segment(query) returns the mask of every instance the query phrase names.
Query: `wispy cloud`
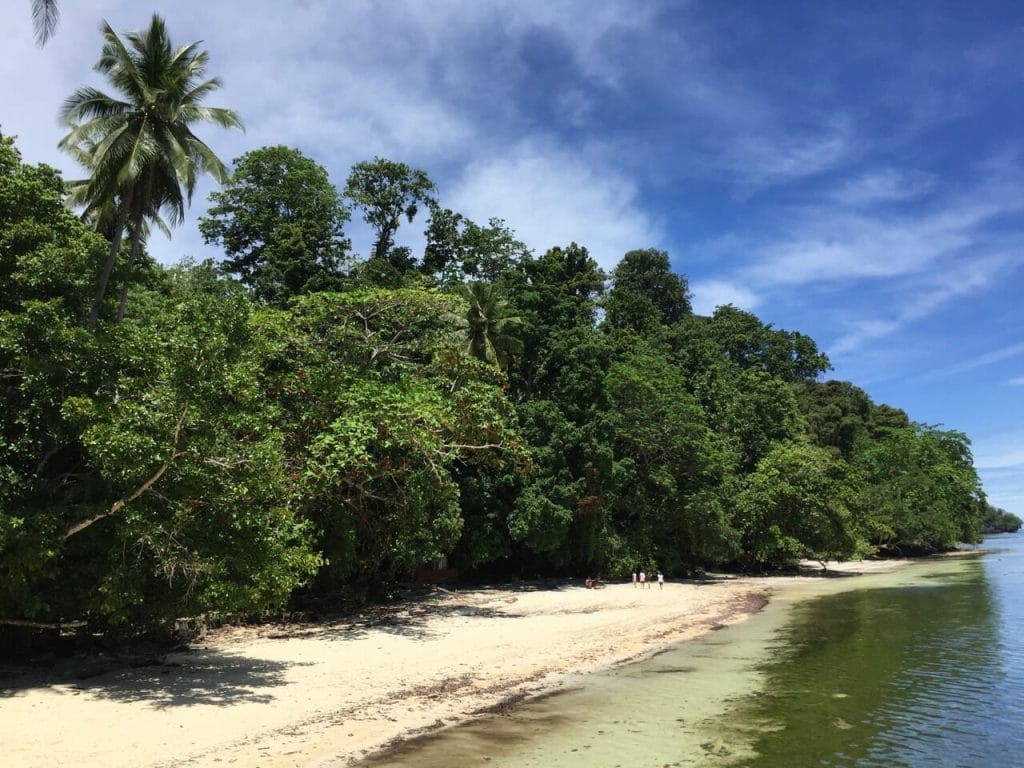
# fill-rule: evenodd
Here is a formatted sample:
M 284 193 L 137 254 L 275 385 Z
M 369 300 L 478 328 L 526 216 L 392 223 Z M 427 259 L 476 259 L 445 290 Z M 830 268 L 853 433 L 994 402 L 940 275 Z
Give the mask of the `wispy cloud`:
M 830 198 L 841 205 L 854 206 L 915 200 L 931 192 L 937 186 L 934 175 L 912 170 L 903 170 L 890 167 L 884 167 L 863 173 L 842 184 L 831 193 Z
M 757 187 L 790 182 L 819 174 L 834 168 L 851 157 L 856 152 L 856 140 L 850 127 L 846 123 L 829 121 L 814 132 L 795 133 L 786 124 L 770 126 L 761 134 L 735 137 L 723 155 L 729 170 L 736 174 L 742 187 Z
M 937 181 L 914 170 L 902 171 L 889 165 L 864 170 L 852 180 L 846 179 L 813 200 L 790 203 L 779 209 L 776 219 L 741 236 L 720 239 L 716 258 L 735 265 L 729 272 L 704 279 L 717 286 L 742 286 L 745 292 L 763 302 L 827 302 L 827 317 L 837 336 L 825 346 L 832 355 L 846 355 L 932 316 L 957 301 L 1004 284 L 1024 263 L 1024 236 L 1004 223 L 1024 213 L 1024 177 L 1018 164 L 1006 161 L 993 170 L 986 162 L 978 163 L 976 177 L 954 194 L 940 194 Z M 910 202 L 907 207 L 871 206 L 884 200 Z
M 970 371 L 1024 355 L 1024 343 L 1018 343 L 999 348 L 958 363 L 954 365 L 937 368 L 922 375 L 927 378 L 938 378 L 952 376 Z
M 558 3 L 551 3 L 544 0 L 502 0 L 495 4 L 504 23 L 514 35 L 526 35 L 535 30 L 541 30 L 554 35 L 570 50 L 584 74 L 613 87 L 618 87 L 623 68 L 616 40 L 626 34 L 648 31 L 660 4 L 646 0 L 631 3 L 626 13 L 620 3 L 603 0 L 568 0 Z M 488 6 L 472 0 L 465 0 L 457 5 L 462 8 Z
M 989 502 L 996 506 L 1010 509 L 1020 515 L 1024 509 L 1024 442 L 1018 432 L 1004 432 L 986 435 L 973 441 L 972 451 L 974 458 L 974 465 L 979 474 Z
M 848 353 L 861 347 L 867 343 L 889 335 L 901 327 L 901 320 L 856 319 L 847 323 L 848 331 L 829 347 L 829 351 L 836 355 Z
M 1001 277 L 1010 273 L 1021 260 L 1019 256 L 998 254 L 962 262 L 944 263 L 941 268 L 921 276 L 905 278 L 903 290 L 899 291 L 900 298 L 890 307 L 883 305 L 875 309 L 876 312 L 888 312 L 887 319 L 859 319 L 848 322 L 850 330 L 831 346 L 831 351 L 836 354 L 846 353 L 860 348 L 867 343 L 887 336 L 914 322 L 932 315 L 954 300 L 973 294 L 992 285 Z
M 1024 445 L 1018 441 L 986 446 L 978 446 L 975 451 L 974 464 L 979 470 L 1003 470 L 1015 468 L 1024 468 Z
M 1024 462 L 1011 465 L 992 468 L 980 467 L 975 463 L 989 502 L 994 506 L 1010 510 L 1020 516 L 1024 517 Z
M 761 247 L 757 262 L 749 270 L 749 276 L 759 283 L 802 285 L 811 283 L 864 278 L 889 278 L 919 273 L 941 257 L 977 244 L 986 235 L 980 231 L 983 226 L 1000 216 L 1024 210 L 1024 199 L 1007 195 L 1006 190 L 990 191 L 980 188 L 968 195 L 973 201 L 960 198 L 948 199 L 931 212 L 897 215 L 889 213 L 872 216 L 840 208 L 823 209 L 819 206 L 808 206 L 794 215 L 793 233 Z

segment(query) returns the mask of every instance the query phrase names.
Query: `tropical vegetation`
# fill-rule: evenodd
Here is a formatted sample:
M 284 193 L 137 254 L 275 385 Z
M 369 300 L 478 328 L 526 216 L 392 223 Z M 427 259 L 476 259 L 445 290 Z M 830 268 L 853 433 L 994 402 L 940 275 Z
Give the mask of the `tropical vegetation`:
M 63 109 L 73 128 L 61 144 L 82 161 L 89 178 L 68 184 L 52 168 L 23 164 L 11 138 L 0 137 L 0 452 L 0 624 L 75 624 L 113 635 L 162 626 L 179 615 L 260 615 L 302 601 L 381 593 L 441 559 L 467 577 L 626 574 L 637 565 L 681 576 L 712 567 L 765 570 L 812 558 L 826 562 L 883 553 L 927 553 L 974 541 L 1008 516 L 987 505 L 964 434 L 918 423 L 849 382 L 824 379 L 831 365 L 810 336 L 777 328 L 729 304 L 706 316 L 693 313 L 687 281 L 657 247 L 632 250 L 607 275 L 577 242 L 532 253 L 499 217 L 481 225 L 441 205 L 439 189 L 424 170 L 381 158 L 356 164 L 340 193 L 317 161 L 285 146 L 257 148 L 237 159 L 231 174 L 191 129 L 197 123 L 239 126 L 235 113 L 199 105 L 220 81 L 202 78 L 208 59 L 195 45 L 174 49 L 156 16 L 147 31 L 121 39 L 106 26 L 100 67 L 124 99 L 80 88 Z M 145 226 L 179 221 L 199 173 L 225 181 L 199 225 L 203 238 L 224 253 L 217 261 L 158 265 L 145 252 Z M 372 252 L 360 259 L 344 231 L 354 213 L 375 233 Z M 425 228 L 423 252 L 396 245 L 395 232 L 418 221 Z M 121 282 L 121 297 L 106 290 L 112 274 Z

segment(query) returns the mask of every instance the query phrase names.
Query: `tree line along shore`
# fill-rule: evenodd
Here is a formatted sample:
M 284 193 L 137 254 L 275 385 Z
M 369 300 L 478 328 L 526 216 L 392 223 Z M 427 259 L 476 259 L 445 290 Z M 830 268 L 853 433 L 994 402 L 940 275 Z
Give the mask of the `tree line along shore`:
M 826 380 L 830 360 L 806 334 L 781 329 L 729 304 L 706 316 L 693 313 L 687 281 L 657 247 L 630 251 L 606 274 L 583 245 L 569 242 L 535 254 L 498 215 L 480 224 L 449 208 L 427 171 L 381 157 L 355 164 L 340 191 L 320 163 L 285 145 L 255 148 L 226 166 L 192 130 L 207 122 L 227 129 L 242 126 L 236 113 L 204 104 L 220 83 L 207 77 L 208 55 L 196 45 L 175 49 L 162 19 L 154 16 L 147 30 L 122 36 L 105 26 L 98 65 L 114 91 L 81 88 L 60 111 L 69 131 L 59 145 L 84 166 L 85 179 L 69 182 L 51 167 L 22 163 L 13 138 L 0 136 L 0 430 L 0 627 L 76 627 L 111 638 L 166 629 L 177 616 L 259 616 L 321 601 L 379 596 L 423 567 L 446 567 L 472 578 L 570 574 L 622 578 L 637 568 L 677 577 L 713 566 L 745 570 L 783 567 L 802 558 L 842 560 L 882 553 L 930 553 L 977 541 L 985 530 L 1017 530 L 1021 520 L 986 503 L 965 434 L 915 422 L 903 410 L 875 402 L 852 382 Z M 224 254 L 216 261 L 158 265 L 145 250 L 150 233 L 180 224 L 198 178 L 207 173 L 221 183 L 198 226 L 205 242 Z M 371 252 L 357 255 L 345 231 L 356 216 L 374 233 Z M 424 232 L 421 251 L 395 243 L 400 228 Z

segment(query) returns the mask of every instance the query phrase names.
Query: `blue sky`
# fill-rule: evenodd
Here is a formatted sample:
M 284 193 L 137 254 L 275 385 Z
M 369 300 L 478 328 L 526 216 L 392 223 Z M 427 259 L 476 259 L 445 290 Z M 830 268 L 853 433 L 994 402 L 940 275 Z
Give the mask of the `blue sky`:
M 64 0 L 58 34 L 43 50 L 33 44 L 28 0 L 0 8 L 0 129 L 14 135 L 27 161 L 51 163 L 75 177 L 80 173 L 55 148 L 63 132 L 55 117 L 61 102 L 77 85 L 100 82 L 90 69 L 99 55 L 101 17 L 121 31 L 143 28 L 153 10 L 164 14 L 175 42 L 202 40 L 226 86 L 208 103 L 240 111 L 247 133 L 204 130 L 202 135 L 225 160 L 269 143 L 295 146 L 322 163 L 341 187 L 352 163 L 380 155 L 422 167 L 438 183 L 443 203 L 479 221 L 501 216 L 535 251 L 576 240 L 609 269 L 627 249 L 653 246 L 669 251 L 676 270 L 688 276 L 698 312 L 729 301 L 780 327 L 810 334 L 833 360 L 835 377 L 854 381 L 878 401 L 906 409 L 915 420 L 968 433 L 990 501 L 1024 517 L 1024 320 L 1018 302 L 1024 279 L 1024 6 L 1011 2 L 644 2 L 636 0 L 350 2 L 255 0 L 243 3 L 182 0 L 143 6 L 135 0 Z M 150 249 L 164 262 L 208 255 L 194 224 L 206 208 L 207 185 L 198 190 L 189 219 L 168 242 L 155 235 Z M 350 234 L 361 253 L 369 251 L 369 233 L 356 225 Z M 417 243 L 422 221 L 405 228 L 410 244 Z

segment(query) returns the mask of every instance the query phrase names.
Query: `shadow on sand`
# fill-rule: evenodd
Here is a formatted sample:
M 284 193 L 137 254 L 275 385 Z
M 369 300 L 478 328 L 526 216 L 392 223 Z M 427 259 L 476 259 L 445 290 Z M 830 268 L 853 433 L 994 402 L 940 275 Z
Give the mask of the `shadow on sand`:
M 433 619 L 453 617 L 516 618 L 522 615 L 493 604 L 493 599 L 468 598 L 463 594 L 441 590 L 425 595 L 407 596 L 399 601 L 367 608 L 354 615 L 331 616 L 326 615 L 317 620 L 298 624 L 281 625 L 264 636 L 270 639 L 286 639 L 305 637 L 333 640 L 355 640 L 377 632 L 406 638 L 415 641 L 426 641 L 439 634 L 427 627 Z M 513 603 L 513 597 L 504 602 Z M 504 589 L 506 593 L 516 590 Z
M 243 702 L 269 703 L 275 699 L 271 689 L 283 685 L 288 668 L 307 665 L 241 657 L 210 650 L 196 650 L 170 654 L 162 657 L 95 657 L 62 659 L 45 669 L 38 665 L 27 667 L 0 667 L 0 698 L 13 697 L 31 689 L 46 688 L 71 696 L 88 692 L 91 697 L 129 703 L 136 703 L 160 709 L 184 706 L 227 706 Z

